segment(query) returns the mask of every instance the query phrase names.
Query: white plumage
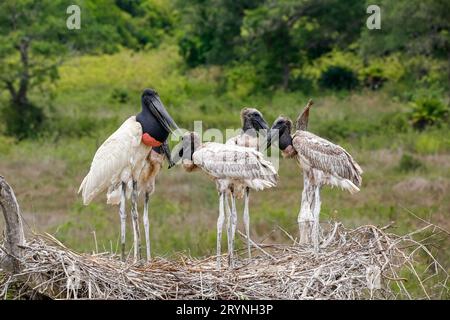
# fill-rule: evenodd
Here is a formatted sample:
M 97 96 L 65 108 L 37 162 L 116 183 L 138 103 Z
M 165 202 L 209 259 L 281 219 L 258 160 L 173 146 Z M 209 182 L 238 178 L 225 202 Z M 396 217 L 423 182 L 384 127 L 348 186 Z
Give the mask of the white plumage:
M 150 259 L 150 245 L 148 211 L 149 196 L 153 193 L 155 185 L 155 179 L 161 168 L 164 158 L 169 159 L 169 168 L 175 164 L 171 159 L 171 153 L 167 141 L 169 134 L 179 128 L 168 113 L 159 97 L 158 93 L 152 89 L 145 89 L 141 96 L 141 112 L 127 119 L 98 149 L 95 154 L 88 173 L 82 182 L 79 190 L 82 194 L 84 205 L 88 204 L 100 193 L 107 189 L 107 204 L 119 204 L 119 209 L 121 228 L 122 259 L 125 259 L 126 210 L 125 206 L 126 198 L 131 196 L 131 212 L 134 240 L 134 257 L 135 261 L 141 258 L 140 230 L 137 204 L 138 194 L 145 193 L 143 218 L 147 251 L 147 259 Z
M 199 136 L 195 133 L 186 133 L 183 138 L 183 150 L 184 156 L 182 162 L 184 168 L 188 171 L 192 171 L 198 168 L 203 171 L 216 182 L 216 186 L 220 195 L 219 202 L 219 215 L 217 225 L 217 264 L 220 269 L 221 240 L 222 230 L 224 219 L 224 202 L 228 205 L 227 194 L 233 194 L 236 185 L 250 188 L 256 190 L 261 190 L 276 186 L 278 176 L 277 172 L 272 163 L 264 159 L 263 155 L 254 149 L 239 146 L 231 144 L 222 144 L 212 142 L 201 144 Z M 228 247 L 229 263 L 233 265 L 233 245 L 237 219 L 236 214 L 235 198 L 231 196 L 231 210 L 229 210 Z M 190 155 L 185 155 L 190 149 Z M 190 148 L 191 144 L 194 148 Z
M 218 143 L 210 142 L 202 145 L 193 155 L 193 163 L 211 176 L 217 179 L 226 179 L 232 182 L 237 182 L 256 190 L 261 190 L 275 186 L 277 173 L 271 162 L 264 159 L 262 154 L 254 149 L 232 145 L 226 145 Z
M 82 192 L 83 203 L 87 206 L 96 196 L 104 191 L 109 187 L 113 187 L 108 194 L 108 203 L 117 203 L 116 200 L 109 199 L 114 189 L 119 189 L 122 182 L 127 183 L 133 179 L 137 179 L 145 163 L 145 159 L 152 148 L 141 143 L 142 131 L 142 127 L 136 120 L 136 116 L 131 116 L 99 147 L 95 154 L 88 173 L 82 182 L 78 192 Z
M 226 141 L 226 145 L 232 145 L 250 148 L 260 151 L 260 144 L 259 133 L 261 129 L 268 129 L 268 126 L 261 112 L 254 108 L 243 108 L 240 115 L 242 126 L 242 132 L 234 137 L 231 138 Z M 244 197 L 244 203 L 243 220 L 246 232 L 247 242 L 248 257 L 251 258 L 250 219 L 249 208 L 250 188 L 240 183 L 234 183 L 232 196 L 240 199 L 240 198 Z

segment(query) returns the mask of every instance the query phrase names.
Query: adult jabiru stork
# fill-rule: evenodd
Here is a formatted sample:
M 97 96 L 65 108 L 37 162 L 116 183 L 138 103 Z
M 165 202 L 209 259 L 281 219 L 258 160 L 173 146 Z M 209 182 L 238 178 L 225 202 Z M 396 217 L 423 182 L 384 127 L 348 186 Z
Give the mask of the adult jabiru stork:
M 108 188 L 107 203 L 112 204 L 119 204 L 119 211 L 121 226 L 121 258 L 125 260 L 126 209 L 125 202 L 131 191 L 131 200 L 132 206 L 131 211 L 134 239 L 134 257 L 135 261 L 141 258 L 140 245 L 139 217 L 137 207 L 137 200 L 139 193 L 145 192 L 144 215 L 144 226 L 146 238 L 147 258 L 150 259 L 150 246 L 148 212 L 149 197 L 154 190 L 154 180 L 160 170 L 163 159 L 166 158 L 169 162 L 169 168 L 174 165 L 167 142 L 168 134 L 179 128 L 175 122 L 166 110 L 156 91 L 152 89 L 144 89 L 141 98 L 142 109 L 140 113 L 127 119 L 97 150 L 92 161 L 89 172 L 83 180 L 78 192 L 82 194 L 83 202 L 86 206 L 100 193 Z

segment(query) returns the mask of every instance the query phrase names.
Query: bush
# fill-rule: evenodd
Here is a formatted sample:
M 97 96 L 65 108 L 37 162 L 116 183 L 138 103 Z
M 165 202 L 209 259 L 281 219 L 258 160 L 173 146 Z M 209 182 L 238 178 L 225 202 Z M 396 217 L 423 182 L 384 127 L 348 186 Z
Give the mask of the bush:
M 442 152 L 448 151 L 449 141 L 444 138 L 439 132 L 428 133 L 426 132 L 422 132 L 419 137 L 415 138 L 414 147 L 415 151 L 420 154 L 436 154 Z
M 5 107 L 2 111 L 2 118 L 7 119 L 6 124 L 5 133 L 10 136 L 13 136 L 20 140 L 36 136 L 42 128 L 46 118 L 43 110 L 39 107 L 29 102 L 20 105 L 12 104 L 12 103 Z
M 404 172 L 408 172 L 417 170 L 423 167 L 423 164 L 416 158 L 411 155 L 407 154 L 403 154 L 401 158 L 398 166 L 398 170 Z
M 241 98 L 241 97 L 245 97 L 253 93 L 258 85 L 258 78 L 255 67 L 250 64 L 238 64 L 233 67 L 226 69 L 224 73 L 226 84 L 226 88 L 227 92 L 234 96 Z
M 90 135 L 94 132 L 100 128 L 104 126 L 108 119 L 98 119 L 94 117 L 86 116 L 75 118 L 68 116 L 57 115 L 48 121 L 48 125 L 46 128 L 46 134 L 52 136 L 56 139 L 58 139 L 61 137 L 75 137 L 77 138 Z
M 319 85 L 324 88 L 338 90 L 344 90 L 342 89 L 350 90 L 355 88 L 358 84 L 358 79 L 356 74 L 350 69 L 345 67 L 339 66 L 330 66 L 323 71 L 319 79 Z
M 407 114 L 404 112 L 389 112 L 391 113 L 387 113 L 381 117 L 381 119 L 380 123 L 382 123 L 384 128 L 387 129 L 391 130 L 395 132 L 407 132 L 410 128 L 410 124 L 408 120 Z
M 412 109 L 410 113 L 410 119 L 414 128 L 420 130 L 424 130 L 427 126 L 438 125 L 447 120 L 449 112 L 449 108 L 442 103 L 439 99 L 433 98 L 418 98 L 412 105 Z
M 336 141 L 350 139 L 358 139 L 362 137 L 374 135 L 380 131 L 380 127 L 379 123 L 371 120 L 362 119 L 358 120 L 354 119 L 345 118 L 343 119 L 338 119 L 330 121 L 318 126 L 317 129 L 318 134 L 323 137 L 332 141 Z
M 365 86 L 373 90 L 377 90 L 381 88 L 386 81 L 390 81 L 395 82 L 399 81 L 405 74 L 405 69 L 401 62 L 401 57 L 397 55 L 392 55 L 387 57 L 379 58 L 371 58 L 368 66 L 362 68 L 358 71 L 360 79 L 362 80 Z
M 9 154 L 15 142 L 15 138 L 14 140 L 13 138 L 0 135 L 0 157 L 5 156 Z
M 111 95 L 111 97 L 114 101 L 118 101 L 120 103 L 127 103 L 130 99 L 128 92 L 126 89 L 117 88 L 115 89 L 114 89 Z

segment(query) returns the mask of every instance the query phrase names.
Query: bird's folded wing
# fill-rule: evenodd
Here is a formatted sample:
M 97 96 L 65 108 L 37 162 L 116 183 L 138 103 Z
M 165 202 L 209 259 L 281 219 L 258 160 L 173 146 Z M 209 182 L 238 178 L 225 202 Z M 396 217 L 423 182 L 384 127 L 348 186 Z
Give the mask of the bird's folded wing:
M 294 134 L 292 143 L 302 162 L 310 167 L 321 170 L 322 171 L 352 181 L 355 185 L 360 186 L 361 184 L 361 175 L 363 172 L 361 168 L 347 151 L 343 148 L 311 133 L 306 131 L 298 131 Z
M 193 160 L 196 165 L 200 167 L 206 172 L 212 176 L 218 178 L 243 179 L 261 179 L 276 182 L 277 176 L 277 172 L 272 163 L 264 159 L 261 153 L 251 148 L 247 148 L 233 145 L 227 145 L 216 143 L 207 143 L 199 150 L 193 154 Z
M 140 124 L 135 121 L 135 117 L 131 117 L 123 123 L 120 128 L 113 133 L 99 148 L 96 152 L 89 171 L 82 183 L 79 190 L 82 194 L 84 204 L 88 204 L 95 196 L 106 189 L 112 184 L 120 182 L 120 176 L 126 168 L 131 168 L 133 161 L 133 157 L 136 153 L 136 149 L 140 146 L 140 142 L 142 134 L 142 129 Z

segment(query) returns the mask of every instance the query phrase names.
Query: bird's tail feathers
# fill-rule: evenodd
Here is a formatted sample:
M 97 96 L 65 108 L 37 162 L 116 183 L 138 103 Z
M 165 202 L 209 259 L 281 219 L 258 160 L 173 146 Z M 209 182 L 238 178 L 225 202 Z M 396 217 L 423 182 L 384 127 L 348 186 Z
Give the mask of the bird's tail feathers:
M 352 194 L 354 194 L 360 191 L 360 190 L 354 183 L 347 179 L 345 179 L 341 181 L 340 186 L 344 189 L 348 191 Z
M 77 194 L 80 194 L 85 187 L 87 179 L 87 175 L 86 175 L 83 180 L 78 190 Z

